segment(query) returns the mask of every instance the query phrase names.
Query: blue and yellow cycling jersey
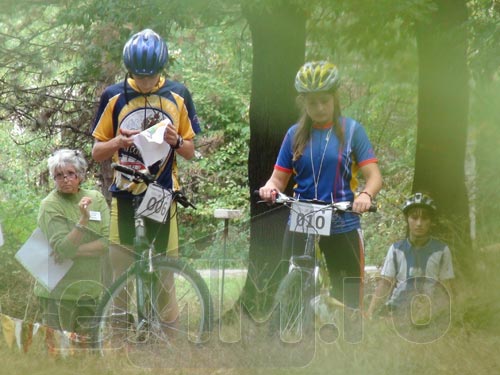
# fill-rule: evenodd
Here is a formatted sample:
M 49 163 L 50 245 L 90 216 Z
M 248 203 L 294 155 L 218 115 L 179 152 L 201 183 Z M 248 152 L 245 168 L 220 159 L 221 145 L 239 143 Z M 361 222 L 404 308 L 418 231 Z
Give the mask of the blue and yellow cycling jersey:
M 179 135 L 188 140 L 192 139 L 200 130 L 200 126 L 190 94 L 186 87 L 178 82 L 166 80 L 161 76 L 159 83 L 151 93 L 145 94 L 140 93 L 134 80 L 130 78 L 125 82 L 115 84 L 106 88 L 102 95 L 93 128 L 93 136 L 98 141 L 105 142 L 111 140 L 119 134 L 119 129 L 142 130 L 148 129 L 161 121 L 165 121 L 174 125 Z M 149 167 L 150 172 L 156 175 L 159 183 L 166 188 L 178 188 L 177 175 L 177 168 L 175 160 L 175 153 L 171 152 L 153 166 L 146 166 L 139 151 L 134 145 L 126 149 L 120 149 L 113 157 L 113 161 L 137 169 L 143 169 Z M 122 177 L 115 173 L 115 180 L 109 189 L 114 196 L 129 197 L 134 193 L 142 192 L 137 186 L 130 188 L 130 184 L 120 183 Z

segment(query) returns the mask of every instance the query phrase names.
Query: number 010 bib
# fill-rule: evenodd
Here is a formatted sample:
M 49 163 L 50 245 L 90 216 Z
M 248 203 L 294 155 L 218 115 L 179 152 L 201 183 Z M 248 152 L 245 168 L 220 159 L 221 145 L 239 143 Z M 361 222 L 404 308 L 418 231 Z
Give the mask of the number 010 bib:
M 290 230 L 295 232 L 317 234 L 325 236 L 329 236 L 332 217 L 332 212 L 331 208 L 320 205 L 302 202 L 294 202 L 291 207 Z

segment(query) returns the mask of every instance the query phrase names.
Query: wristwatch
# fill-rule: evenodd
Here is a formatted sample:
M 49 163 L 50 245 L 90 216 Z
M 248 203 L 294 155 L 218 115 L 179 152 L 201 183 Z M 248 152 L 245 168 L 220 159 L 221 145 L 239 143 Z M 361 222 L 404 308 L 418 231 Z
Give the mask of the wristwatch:
M 177 149 L 178 149 L 183 146 L 184 140 L 182 137 L 183 136 L 178 135 L 177 141 L 175 146 L 172 148 Z

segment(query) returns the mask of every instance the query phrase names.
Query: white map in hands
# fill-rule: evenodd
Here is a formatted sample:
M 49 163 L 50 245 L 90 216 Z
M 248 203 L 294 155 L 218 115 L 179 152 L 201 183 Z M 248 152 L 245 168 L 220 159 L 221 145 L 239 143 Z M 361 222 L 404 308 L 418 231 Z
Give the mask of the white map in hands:
M 69 259 L 65 259 L 62 263 L 56 263 L 55 259 L 53 255 L 53 251 L 43 232 L 37 227 L 30 237 L 16 254 L 15 257 L 37 281 L 41 283 L 47 290 L 52 291 L 73 265 L 73 261 Z
M 171 150 L 171 146 L 166 142 L 164 140 L 164 134 L 166 130 L 167 120 L 165 120 L 149 128 L 134 136 L 134 143 L 139 150 L 146 166 L 150 166 L 167 156 Z

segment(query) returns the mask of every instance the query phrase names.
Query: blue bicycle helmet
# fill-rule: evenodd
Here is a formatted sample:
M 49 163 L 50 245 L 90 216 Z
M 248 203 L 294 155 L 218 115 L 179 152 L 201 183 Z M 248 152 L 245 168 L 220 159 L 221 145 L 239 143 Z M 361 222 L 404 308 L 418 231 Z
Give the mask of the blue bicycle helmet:
M 157 33 L 150 29 L 145 29 L 133 35 L 126 43 L 123 50 L 123 61 L 129 73 L 137 75 L 154 75 L 160 72 L 167 62 L 168 60 L 168 51 L 166 43 L 164 41 Z

